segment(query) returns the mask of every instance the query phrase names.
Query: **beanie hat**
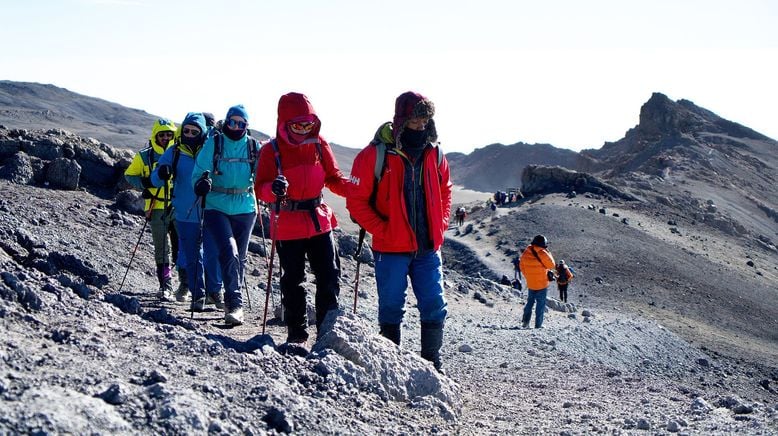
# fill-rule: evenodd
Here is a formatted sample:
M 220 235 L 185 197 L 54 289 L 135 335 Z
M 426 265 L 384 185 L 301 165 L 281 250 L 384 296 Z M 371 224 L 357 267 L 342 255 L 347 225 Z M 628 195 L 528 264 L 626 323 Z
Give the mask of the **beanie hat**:
M 398 141 L 401 135 L 406 126 L 407 121 L 412 118 L 430 118 L 425 128 L 428 141 L 437 141 L 437 133 L 433 119 L 435 112 L 434 103 L 419 93 L 408 91 L 397 97 L 395 104 L 395 111 L 393 121 L 393 130 L 394 142 L 398 148 L 402 148 L 402 144 Z
M 548 245 L 548 242 L 546 237 L 542 235 L 536 235 L 533 239 L 531 243 L 531 244 L 545 249 Z
M 247 112 L 242 104 L 237 104 L 239 105 L 232 106 L 228 111 L 225 119 L 227 120 L 231 117 L 236 115 L 242 117 L 248 124 L 249 118 Z

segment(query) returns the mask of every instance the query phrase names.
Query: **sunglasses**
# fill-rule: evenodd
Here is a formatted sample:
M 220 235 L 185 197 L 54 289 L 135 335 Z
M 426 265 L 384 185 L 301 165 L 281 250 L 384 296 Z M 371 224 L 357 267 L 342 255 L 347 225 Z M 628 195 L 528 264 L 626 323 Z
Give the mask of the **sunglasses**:
M 166 137 L 171 138 L 175 135 L 174 134 L 173 132 L 166 131 L 164 132 L 160 132 L 156 135 L 159 137 Z
M 243 121 L 237 121 L 233 119 L 228 119 L 226 122 L 226 126 L 231 129 L 244 129 L 247 127 L 247 123 Z
M 312 122 L 293 122 L 289 124 L 290 129 L 295 133 L 310 133 L 313 129 L 316 123 Z
M 182 130 L 183 135 L 188 136 L 195 137 L 200 135 L 200 129 L 184 128 Z

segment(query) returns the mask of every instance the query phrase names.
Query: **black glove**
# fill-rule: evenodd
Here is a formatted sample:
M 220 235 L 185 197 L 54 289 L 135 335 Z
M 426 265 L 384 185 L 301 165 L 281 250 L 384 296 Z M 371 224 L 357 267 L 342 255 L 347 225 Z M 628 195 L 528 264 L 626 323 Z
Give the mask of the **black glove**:
M 150 177 L 141 177 L 141 185 L 145 188 L 149 189 L 154 187 L 154 186 L 151 181 Z
M 153 198 L 153 194 L 151 193 L 149 189 L 144 189 L 141 194 L 141 197 L 144 199 L 149 199 Z
M 286 196 L 289 184 L 287 180 L 283 175 L 279 175 L 272 183 L 272 193 L 278 197 L 282 197 Z
M 169 165 L 162 165 L 158 167 L 158 175 L 161 180 L 170 180 L 172 176 L 172 167 Z
M 212 183 L 210 178 L 200 178 L 195 183 L 194 187 L 194 191 L 196 195 L 201 197 L 207 195 L 211 191 Z

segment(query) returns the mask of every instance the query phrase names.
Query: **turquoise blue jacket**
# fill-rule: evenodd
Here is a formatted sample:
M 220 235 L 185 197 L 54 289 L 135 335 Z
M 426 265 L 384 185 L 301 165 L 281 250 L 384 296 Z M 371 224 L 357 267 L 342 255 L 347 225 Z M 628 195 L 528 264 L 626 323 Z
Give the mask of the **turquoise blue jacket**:
M 222 157 L 218 164 L 219 174 L 214 173 L 214 158 L 215 136 L 208 137 L 201 151 L 197 154 L 191 178 L 192 187 L 205 171 L 209 171 L 213 189 L 206 197 L 206 210 L 217 210 L 228 215 L 234 215 L 256 212 L 256 199 L 253 187 L 256 162 L 253 163 L 254 168 L 247 162 L 249 155 L 248 148 L 249 136 L 245 135 L 237 141 L 233 141 L 225 135 L 219 133 L 222 139 Z M 226 189 L 235 191 L 236 193 L 217 192 Z M 258 160 L 258 150 L 253 153 Z

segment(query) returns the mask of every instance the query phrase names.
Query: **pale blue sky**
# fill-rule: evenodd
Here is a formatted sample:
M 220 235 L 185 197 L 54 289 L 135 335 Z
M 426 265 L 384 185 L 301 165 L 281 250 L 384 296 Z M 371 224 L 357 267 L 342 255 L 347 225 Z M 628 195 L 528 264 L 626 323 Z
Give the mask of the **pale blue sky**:
M 764 0 L 542 1 L 439 1 L 303 0 L 293 1 L 36 0 L 18 1 L 0 0 L 1 79 L 48 83 L 180 121 L 188 111 L 211 111 L 221 118 L 232 104 L 243 103 L 249 111 L 251 128 L 274 134 L 278 97 L 289 91 L 307 93 L 323 121 L 322 135 L 332 142 L 360 148 L 367 144 L 380 123 L 391 118 L 395 96 L 409 89 L 424 93 L 436 103 L 438 131 L 445 150 L 467 152 L 491 143 L 538 142 L 576 150 L 601 147 L 604 141 L 616 141 L 638 122 L 639 107 L 657 90 L 675 100 L 684 98 L 778 140 L 778 2 Z

